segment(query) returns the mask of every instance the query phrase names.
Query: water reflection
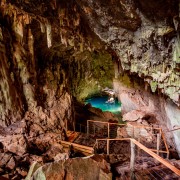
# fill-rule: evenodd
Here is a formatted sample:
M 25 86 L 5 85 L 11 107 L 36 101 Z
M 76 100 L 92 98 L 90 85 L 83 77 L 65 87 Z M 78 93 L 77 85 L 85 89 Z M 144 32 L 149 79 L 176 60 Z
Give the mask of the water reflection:
M 91 107 L 95 107 L 101 109 L 103 111 L 109 111 L 116 114 L 121 112 L 121 106 L 120 101 L 119 103 L 117 99 L 116 99 L 112 102 L 108 102 L 109 98 L 108 96 L 99 96 L 101 97 L 96 97 L 90 98 L 85 101 L 86 104 L 89 103 L 93 106 Z

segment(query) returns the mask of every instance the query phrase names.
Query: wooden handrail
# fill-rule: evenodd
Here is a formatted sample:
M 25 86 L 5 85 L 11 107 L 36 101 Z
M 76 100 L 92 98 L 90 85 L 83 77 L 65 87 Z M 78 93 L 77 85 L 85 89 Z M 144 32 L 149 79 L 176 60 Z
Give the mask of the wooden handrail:
M 168 132 L 166 133 L 178 130 L 180 130 L 180 128 L 175 128 L 177 129 L 173 129 L 165 132 Z
M 160 153 L 164 153 L 168 154 L 169 152 L 168 151 L 158 150 L 154 149 L 150 149 L 150 150 L 155 152 L 159 151 Z
M 88 120 L 86 121 L 97 123 L 110 124 L 121 125 L 125 126 L 126 124 L 113 123 L 101 121 Z
M 117 141 L 118 140 L 125 141 L 129 140 L 130 142 L 131 138 L 117 138 L 115 139 L 108 139 L 111 141 Z M 107 141 L 107 138 L 102 138 L 100 139 L 96 139 L 96 141 Z M 164 153 L 168 154 L 170 152 L 168 151 L 170 150 L 166 151 L 159 150 L 160 153 Z M 157 150 L 155 149 L 151 149 L 147 148 L 152 151 L 157 152 Z
M 130 140 L 139 147 L 147 153 L 153 157 L 161 163 L 170 169 L 175 173 L 180 176 L 180 169 L 178 169 L 167 161 L 159 156 L 159 155 L 156 154 L 146 147 L 134 139 L 131 138 Z
M 127 126 L 127 124 L 113 123 L 101 121 L 88 120 L 86 121 L 97 123 L 111 124 L 122 126 Z M 146 128 L 150 129 L 161 130 L 161 128 L 156 128 L 152 127 L 154 128 L 148 126 L 140 125 L 133 125 L 131 126 L 142 128 Z
M 160 155 L 155 154 L 152 150 L 153 149 L 149 149 L 134 139 L 132 138 L 123 138 L 111 139 L 107 139 L 103 138 L 105 139 L 97 139 L 97 141 L 101 140 L 110 141 L 115 141 L 120 140 L 120 141 L 124 140 L 128 140 L 134 143 L 135 144 L 141 149 L 150 155 L 158 161 L 170 169 L 175 173 L 180 176 L 180 169 L 178 169 L 167 161 L 159 156 Z M 155 151 L 157 151 L 156 149 Z
M 130 126 L 125 125 L 127 124 L 113 123 L 101 121 L 87 120 L 87 124 L 89 124 L 91 122 L 95 124 L 97 123 L 102 124 L 107 124 L 108 126 L 112 124 L 113 125 L 126 127 L 127 129 L 136 128 L 134 129 L 139 128 L 144 128 L 152 130 L 158 130 L 159 132 L 162 136 L 162 138 L 166 148 L 167 157 L 169 156 L 169 152 L 168 147 L 166 141 L 165 137 L 164 139 L 164 133 L 163 135 L 162 130 L 161 128 L 157 128 L 141 125 L 135 125 L 137 126 L 132 125 L 132 127 Z M 109 127 L 108 129 L 108 139 L 109 137 Z M 95 126 L 99 127 L 98 125 Z M 89 127 L 88 125 L 87 129 Z

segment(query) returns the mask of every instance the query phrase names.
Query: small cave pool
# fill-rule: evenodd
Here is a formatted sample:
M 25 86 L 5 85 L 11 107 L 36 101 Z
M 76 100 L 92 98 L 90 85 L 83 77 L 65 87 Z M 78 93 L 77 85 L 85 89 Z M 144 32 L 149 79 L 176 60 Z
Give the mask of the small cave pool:
M 90 103 L 92 106 L 93 107 L 101 109 L 103 111 L 108 111 L 118 115 L 121 113 L 121 104 L 116 97 L 113 103 L 106 102 L 111 98 L 108 96 L 98 96 L 96 97 L 89 98 L 85 100 L 85 104 Z

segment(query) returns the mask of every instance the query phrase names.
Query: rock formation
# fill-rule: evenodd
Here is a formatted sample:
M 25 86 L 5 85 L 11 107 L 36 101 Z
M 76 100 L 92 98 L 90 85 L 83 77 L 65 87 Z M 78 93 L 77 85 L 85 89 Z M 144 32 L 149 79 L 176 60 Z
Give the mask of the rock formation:
M 140 124 L 144 122 L 162 127 L 165 132 L 169 147 L 180 152 L 180 131 L 169 131 L 180 127 L 180 45 L 180 29 L 179 0 L 151 0 L 147 1 L 139 0 L 51 0 L 0 0 L 0 173 L 16 169 L 16 173 L 25 178 L 27 168 L 34 158 L 40 162 L 53 161 L 59 151 L 66 153 L 58 145 L 59 139 L 65 139 L 67 127 L 72 129 L 75 115 L 74 99 L 79 101 L 98 92 L 107 86 L 110 88 L 115 73 L 113 85 L 117 96 L 122 103 L 122 112 L 124 120 L 133 120 Z
M 32 176 L 31 180 L 32 179 L 38 180 L 47 179 L 51 180 L 58 179 L 63 179 L 67 180 L 72 179 L 87 179 L 94 180 L 99 179 L 106 180 L 110 180 L 112 179 L 112 175 L 110 171 L 110 167 L 108 163 L 105 161 L 103 157 L 96 155 L 96 156 L 84 158 L 81 158 L 69 159 L 64 162 L 65 161 L 60 161 L 48 164 L 41 167 L 36 170 L 30 177 Z M 26 178 L 26 180 L 30 180 L 30 178 Z

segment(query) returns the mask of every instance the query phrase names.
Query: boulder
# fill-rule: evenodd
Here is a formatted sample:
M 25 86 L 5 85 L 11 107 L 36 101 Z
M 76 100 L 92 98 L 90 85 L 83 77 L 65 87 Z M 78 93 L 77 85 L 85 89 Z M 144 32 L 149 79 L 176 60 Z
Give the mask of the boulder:
M 19 121 L 5 128 L 5 130 L 7 133 L 12 135 L 13 134 L 22 134 L 26 133 L 27 124 L 25 120 L 20 120 L 22 121 Z
M 14 169 L 16 165 L 14 157 L 11 157 L 11 158 L 7 164 L 6 166 L 7 168 L 12 170 L 13 169 Z
M 43 157 L 41 156 L 35 155 L 31 155 L 29 156 L 30 158 L 30 163 L 36 162 L 41 163 L 43 162 Z
M 37 162 L 33 162 L 31 165 L 31 166 L 27 175 L 25 179 L 26 180 L 30 180 L 32 175 L 33 175 L 33 174 L 41 165 Z
M 48 150 L 43 154 L 44 160 L 45 161 L 52 161 L 54 158 L 55 157 L 59 154 L 62 154 L 60 152 L 64 151 L 63 150 L 63 146 L 59 144 L 55 143 L 53 144 L 51 144 Z M 62 158 L 61 160 L 63 160 Z
M 11 152 L 19 156 L 21 156 L 26 153 L 27 147 L 27 143 L 25 137 L 22 135 L 8 135 L 4 136 L 0 135 L 0 139 L 2 144 L 3 144 L 4 150 L 7 151 Z
M 24 170 L 18 167 L 17 169 L 16 167 L 16 170 L 18 173 L 19 174 L 23 177 L 26 177 L 27 175 L 27 171 Z
M 147 113 L 143 111 L 137 110 L 133 110 L 123 115 L 123 121 L 136 121 L 142 119 Z
M 94 180 L 99 179 L 104 180 L 108 180 L 112 179 L 112 175 L 110 171 L 110 165 L 104 160 L 102 156 L 98 155 L 94 155 L 96 156 L 93 156 L 82 158 L 67 159 L 66 161 L 60 161 L 47 164 L 39 168 L 32 174 L 31 179 L 34 180 L 44 180 L 49 179 L 47 180 L 52 180 L 56 179 L 59 180 L 63 179 L 68 180 L 72 179 L 73 180 L 79 179 L 84 180 Z M 26 176 L 26 180 L 29 180 L 30 176 Z
M 11 154 L 4 153 L 0 153 L 0 167 L 1 167 L 5 166 L 12 156 Z
M 69 157 L 69 153 L 59 153 L 54 157 L 54 161 L 67 160 Z

